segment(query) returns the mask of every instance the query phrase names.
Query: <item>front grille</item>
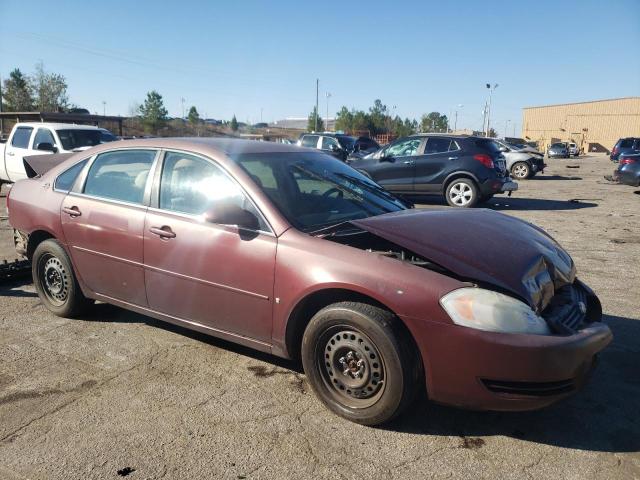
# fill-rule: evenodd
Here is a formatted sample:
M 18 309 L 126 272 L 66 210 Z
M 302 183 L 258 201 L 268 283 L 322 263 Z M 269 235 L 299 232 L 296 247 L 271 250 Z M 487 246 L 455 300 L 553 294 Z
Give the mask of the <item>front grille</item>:
M 506 381 L 491 380 L 487 379 L 481 379 L 486 388 L 493 392 L 498 393 L 525 396 L 532 396 L 539 397 L 559 395 L 571 392 L 575 389 L 575 385 L 572 379 L 550 382 L 528 382 Z
M 572 285 L 567 285 L 557 290 L 554 296 L 549 304 L 542 313 L 542 317 L 544 318 L 551 329 L 554 333 L 569 334 L 574 333 L 583 326 L 587 318 L 587 310 L 589 302 L 587 296 L 587 292 L 577 283 Z

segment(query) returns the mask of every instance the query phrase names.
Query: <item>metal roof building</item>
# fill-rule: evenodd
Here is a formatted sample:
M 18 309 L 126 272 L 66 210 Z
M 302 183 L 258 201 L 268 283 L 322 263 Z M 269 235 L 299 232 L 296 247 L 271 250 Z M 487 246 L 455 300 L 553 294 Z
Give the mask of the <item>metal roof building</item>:
M 527 107 L 523 108 L 522 135 L 527 141 L 537 141 L 540 149 L 545 149 L 550 143 L 562 141 L 573 141 L 585 152 L 609 152 L 619 138 L 630 136 L 640 136 L 640 97 L 627 97 L 614 99 L 533 107 Z

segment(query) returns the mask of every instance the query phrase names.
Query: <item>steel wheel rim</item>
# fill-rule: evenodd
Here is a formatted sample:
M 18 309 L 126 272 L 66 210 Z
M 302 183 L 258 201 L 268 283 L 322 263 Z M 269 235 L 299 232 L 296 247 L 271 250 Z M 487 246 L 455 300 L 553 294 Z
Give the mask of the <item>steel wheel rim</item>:
M 375 404 L 383 394 L 386 386 L 384 361 L 378 349 L 368 336 L 352 326 L 340 325 L 326 330 L 320 337 L 316 351 L 316 362 L 323 381 L 331 396 L 347 407 L 356 409 L 367 408 Z
M 522 165 L 516 165 L 514 168 L 514 175 L 519 178 L 523 178 L 528 174 L 528 170 L 526 166 Z
M 46 254 L 41 257 L 38 263 L 38 271 L 43 292 L 47 299 L 53 304 L 57 306 L 63 305 L 67 300 L 69 293 L 70 279 L 68 273 L 60 260 L 52 254 Z
M 460 182 L 453 185 L 449 191 L 449 197 L 453 204 L 460 206 L 463 206 L 469 203 L 473 197 L 473 193 L 471 188 L 468 184 Z

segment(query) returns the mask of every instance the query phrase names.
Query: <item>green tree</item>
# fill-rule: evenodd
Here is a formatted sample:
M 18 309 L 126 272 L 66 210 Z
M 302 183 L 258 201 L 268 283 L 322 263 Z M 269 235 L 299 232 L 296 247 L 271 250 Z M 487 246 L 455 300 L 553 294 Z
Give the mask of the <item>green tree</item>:
M 23 111 L 31 111 L 34 107 L 34 103 L 32 94 L 32 90 L 27 77 L 17 68 L 9 73 L 9 78 L 4 81 L 2 92 L 2 100 L 3 110 L 16 112 Z
M 198 112 L 195 106 L 191 106 L 188 113 L 188 120 L 190 124 L 195 125 L 199 123 L 200 121 L 200 117 Z
M 353 130 L 353 125 L 354 117 L 353 112 L 348 110 L 347 106 L 343 106 L 337 114 L 335 124 L 335 128 L 337 131 L 352 132 Z
M 388 114 L 388 110 L 386 105 L 384 105 L 380 99 L 376 99 L 373 106 L 369 110 L 369 123 L 373 134 L 383 133 L 387 131 L 389 127 L 389 122 L 390 118 Z
M 423 115 L 421 119 L 420 128 L 421 132 L 446 132 L 448 125 L 448 120 L 446 115 L 443 115 L 438 112 L 431 112 L 431 113 Z
M 234 115 L 230 123 L 230 127 L 233 132 L 237 131 L 239 127 L 238 122 L 235 115 Z
M 495 138 L 499 137 L 496 131 L 492 126 L 489 130 L 488 135 L 488 137 Z
M 141 119 L 146 131 L 156 133 L 166 123 L 168 112 L 164 106 L 162 96 L 156 91 L 154 90 L 147 93 L 147 97 L 144 102 L 139 108 Z
M 67 84 L 64 75 L 53 73 L 47 73 L 44 69 L 43 63 L 39 62 L 36 66 L 35 72 L 30 81 L 31 87 L 34 93 L 35 100 L 37 107 L 40 111 L 47 111 L 52 112 L 64 110 L 69 106 L 69 101 L 67 93 Z
M 308 118 L 307 131 L 311 132 L 314 131 L 320 132 L 324 130 L 324 124 L 321 117 L 319 116 L 315 107 L 315 105 Z M 317 128 L 316 125 L 316 118 L 317 120 Z
M 392 122 L 391 132 L 394 136 L 399 137 L 403 137 L 411 135 L 415 133 L 417 128 L 417 121 L 407 118 L 403 121 L 398 115 Z

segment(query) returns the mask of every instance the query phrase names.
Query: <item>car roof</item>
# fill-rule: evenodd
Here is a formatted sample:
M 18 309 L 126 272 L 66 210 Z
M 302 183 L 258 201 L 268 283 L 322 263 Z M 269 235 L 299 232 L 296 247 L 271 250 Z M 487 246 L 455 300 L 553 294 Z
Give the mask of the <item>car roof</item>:
M 98 127 L 91 125 L 74 124 L 66 123 L 60 123 L 38 122 L 20 122 L 16 125 L 20 126 L 39 127 L 46 127 L 56 129 L 79 129 L 96 130 L 105 129 L 102 127 Z
M 96 153 L 117 148 L 160 148 L 192 151 L 205 154 L 222 154 L 226 156 L 241 154 L 294 152 L 307 151 L 317 151 L 313 149 L 309 149 L 279 142 L 272 142 L 222 137 L 155 137 L 153 138 L 130 139 L 106 143 L 92 148 L 91 151 Z

